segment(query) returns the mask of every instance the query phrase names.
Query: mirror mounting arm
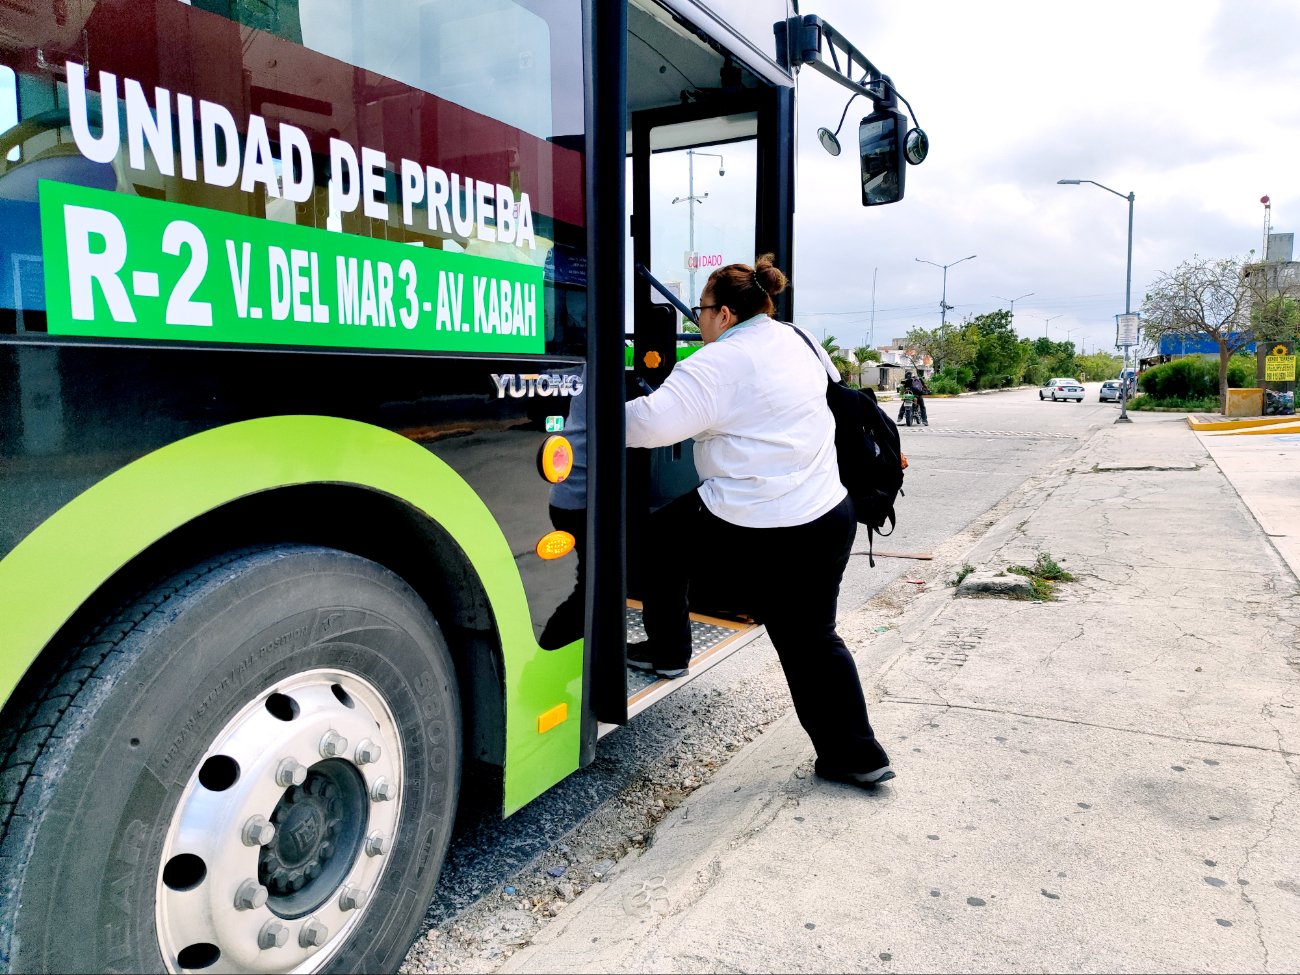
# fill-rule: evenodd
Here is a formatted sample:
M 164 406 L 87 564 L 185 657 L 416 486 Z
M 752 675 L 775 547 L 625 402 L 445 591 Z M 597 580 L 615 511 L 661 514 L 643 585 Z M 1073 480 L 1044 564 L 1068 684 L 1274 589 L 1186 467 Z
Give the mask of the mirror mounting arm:
M 832 26 L 816 15 L 806 15 L 777 22 L 774 26 L 779 61 L 791 69 L 807 64 L 852 92 L 865 96 L 878 106 L 893 107 L 898 103 L 892 82 L 861 52 Z M 854 64 L 865 72 L 862 80 L 854 80 L 851 75 Z M 824 40 L 831 64 L 827 63 L 822 51 Z M 846 64 L 842 69 L 837 51 L 843 54 Z

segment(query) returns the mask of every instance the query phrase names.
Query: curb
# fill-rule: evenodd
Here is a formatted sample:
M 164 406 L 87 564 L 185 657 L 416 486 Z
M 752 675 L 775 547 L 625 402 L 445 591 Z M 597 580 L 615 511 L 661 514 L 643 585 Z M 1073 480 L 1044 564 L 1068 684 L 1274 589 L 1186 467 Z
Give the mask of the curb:
M 1187 423 L 1196 433 L 1229 434 L 1249 434 L 1300 433 L 1300 417 L 1292 416 L 1258 416 L 1240 420 L 1198 420 L 1192 416 L 1187 416 Z
M 1261 417 L 1214 420 L 1202 420 L 1188 415 L 1187 422 L 1191 430 L 1198 432 L 1234 432 L 1280 425 L 1294 425 L 1300 423 L 1300 419 L 1295 416 Z

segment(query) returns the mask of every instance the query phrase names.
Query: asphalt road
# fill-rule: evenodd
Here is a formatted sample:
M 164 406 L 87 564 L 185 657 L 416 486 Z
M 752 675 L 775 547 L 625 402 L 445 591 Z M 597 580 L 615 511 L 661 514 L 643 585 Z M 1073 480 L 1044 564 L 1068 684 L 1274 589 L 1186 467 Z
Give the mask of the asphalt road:
M 601 806 L 642 777 L 649 765 L 669 749 L 713 735 L 716 703 L 738 685 L 767 680 L 771 700 L 780 700 L 784 690 L 769 642 L 755 642 L 600 741 L 597 760 L 506 820 L 468 794 L 439 886 L 425 921 L 433 926 L 465 912 L 573 830 L 581 828 Z M 928 401 L 929 427 L 901 427 L 902 446 L 909 460 L 903 497 L 897 507 L 898 525 L 892 536 L 875 540 L 876 552 L 928 553 L 967 528 L 1031 476 L 1079 447 L 1086 437 L 1119 416 L 1118 405 L 1097 402 L 1098 383 L 1088 383 L 1084 402 L 1040 402 L 1035 388 Z M 868 566 L 866 531 L 862 530 L 841 591 L 841 616 L 852 613 L 919 563 L 906 559 L 880 556 L 874 569 Z

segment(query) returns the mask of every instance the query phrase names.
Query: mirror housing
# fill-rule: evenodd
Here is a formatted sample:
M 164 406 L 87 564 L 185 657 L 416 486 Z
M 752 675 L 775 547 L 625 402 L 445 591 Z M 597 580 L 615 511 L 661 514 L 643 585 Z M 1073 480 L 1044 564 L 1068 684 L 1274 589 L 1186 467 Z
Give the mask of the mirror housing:
M 904 197 L 906 168 L 906 116 L 896 108 L 880 106 L 860 121 L 859 136 L 863 206 L 885 205 L 899 201 Z

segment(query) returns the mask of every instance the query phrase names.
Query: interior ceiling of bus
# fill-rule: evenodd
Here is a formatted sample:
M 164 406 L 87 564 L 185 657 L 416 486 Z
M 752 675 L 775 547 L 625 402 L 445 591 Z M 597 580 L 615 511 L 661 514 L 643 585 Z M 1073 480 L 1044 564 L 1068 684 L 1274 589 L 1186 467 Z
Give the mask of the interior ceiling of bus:
M 677 21 L 671 13 L 653 0 L 631 0 L 628 7 L 627 76 L 627 99 L 630 112 L 677 105 L 722 93 L 724 89 L 739 87 L 750 88 L 758 87 L 760 83 L 752 73 L 726 56 L 709 41 Z

